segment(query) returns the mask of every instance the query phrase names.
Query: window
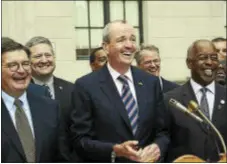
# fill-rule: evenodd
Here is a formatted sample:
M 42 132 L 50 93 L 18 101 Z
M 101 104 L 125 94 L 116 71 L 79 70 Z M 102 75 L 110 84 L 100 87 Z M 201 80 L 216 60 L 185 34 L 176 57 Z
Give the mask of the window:
M 90 54 L 94 48 L 100 47 L 102 42 L 102 31 L 104 27 L 108 22 L 118 19 L 127 20 L 131 24 L 132 24 L 137 31 L 137 37 L 138 45 L 143 42 L 143 37 L 142 14 L 142 1 L 138 0 L 130 1 L 132 0 L 112 1 L 108 0 L 98 1 L 81 0 L 79 1 L 75 1 L 76 10 L 76 28 L 75 26 L 76 34 L 76 58 L 80 60 L 84 59 L 88 59 Z

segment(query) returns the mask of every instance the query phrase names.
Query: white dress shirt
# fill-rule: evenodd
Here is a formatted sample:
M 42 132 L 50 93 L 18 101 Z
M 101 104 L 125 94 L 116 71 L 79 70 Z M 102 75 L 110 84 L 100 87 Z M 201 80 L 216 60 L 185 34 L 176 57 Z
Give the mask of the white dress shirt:
M 163 91 L 163 82 L 161 76 L 157 76 L 159 77 L 160 86 L 162 91 Z
M 207 101 L 208 101 L 210 120 L 212 120 L 213 110 L 214 106 L 215 94 L 215 84 L 213 80 L 213 82 L 205 87 L 208 89 L 206 93 Z M 203 86 L 201 86 L 201 85 L 197 83 L 191 78 L 190 81 L 190 83 L 194 92 L 196 97 L 199 104 L 200 106 L 200 103 L 202 95 L 201 88 L 203 88 Z
M 107 67 L 114 82 L 117 88 L 118 92 L 121 97 L 122 93 L 122 90 L 123 86 L 122 82 L 119 81 L 118 78 L 121 74 L 112 68 L 109 63 L 107 63 Z M 127 81 L 129 85 L 131 92 L 136 102 L 136 103 L 138 107 L 136 93 L 133 80 L 131 69 L 130 69 L 124 74 L 127 78 Z
M 49 87 L 51 94 L 51 98 L 54 99 L 55 99 L 55 95 L 54 84 L 54 79 L 52 75 L 50 79 L 49 79 L 45 82 L 39 80 L 34 78 L 33 76 L 32 78 L 35 84 L 41 85 L 41 86 L 45 85 Z
M 17 129 L 16 126 L 15 114 L 16 110 L 16 106 L 14 104 L 15 98 L 9 95 L 3 91 L 2 92 L 2 98 L 5 104 L 11 118 L 14 125 L 15 129 Z M 23 102 L 22 108 L 23 108 L 27 118 L 32 131 L 33 137 L 35 136 L 34 134 L 34 130 L 30 108 L 27 98 L 27 93 L 25 92 L 24 91 L 23 95 L 21 95 L 18 99 Z

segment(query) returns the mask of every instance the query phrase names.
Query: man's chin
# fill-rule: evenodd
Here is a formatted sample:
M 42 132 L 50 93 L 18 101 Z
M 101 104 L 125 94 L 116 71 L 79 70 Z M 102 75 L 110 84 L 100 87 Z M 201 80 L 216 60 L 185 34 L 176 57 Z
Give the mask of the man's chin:
M 153 74 L 151 75 L 157 76 L 157 72 L 155 71 L 148 71 L 148 73 Z
M 20 92 L 22 92 L 26 90 L 29 84 L 27 83 L 25 84 L 15 84 L 14 86 L 14 90 Z
M 213 77 L 206 77 L 204 78 L 203 79 L 204 83 L 208 85 L 214 81 L 216 79 Z
M 40 72 L 36 71 L 33 75 L 40 77 L 38 76 L 43 77 L 48 77 L 52 75 L 54 70 L 49 70 L 51 71 L 38 71 Z

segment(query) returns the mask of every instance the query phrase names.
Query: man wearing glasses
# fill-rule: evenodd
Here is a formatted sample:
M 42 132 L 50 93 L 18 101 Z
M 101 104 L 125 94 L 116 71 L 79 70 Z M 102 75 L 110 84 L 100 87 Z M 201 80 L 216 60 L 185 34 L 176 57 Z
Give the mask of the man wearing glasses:
M 30 82 L 31 76 L 30 59 L 29 61 L 30 52 L 26 47 L 14 41 L 2 45 L 1 51 L 2 63 L 2 99 L 1 122 L 2 126 L 1 131 L 1 162 L 8 162 L 12 163 L 17 162 L 22 163 L 27 162 L 31 163 L 38 162 L 58 162 L 58 154 L 59 150 L 58 145 L 60 140 L 58 140 L 59 135 L 59 123 L 60 119 L 59 114 L 60 110 L 57 102 L 43 96 L 38 95 L 27 89 Z
M 47 88 L 46 87 L 31 83 L 30 83 L 28 87 L 28 91 L 29 90 L 34 93 L 40 96 L 43 96 L 50 97 L 50 94 Z M 8 45 L 9 44 L 13 44 L 11 43 L 15 41 L 14 40 L 8 37 L 2 37 L 1 39 L 2 43 L 2 47 L 4 47 Z
M 140 50 L 136 52 L 135 58 L 137 63 L 137 66 L 141 69 L 147 72 L 152 75 L 160 77 L 159 78 L 159 80 L 162 91 L 165 93 L 179 86 L 177 84 L 172 82 L 165 79 L 160 75 L 161 65 L 161 60 L 159 52 L 159 48 L 154 45 L 143 45 L 145 44 L 141 45 Z
M 199 123 L 191 117 L 189 117 L 182 112 L 169 105 L 169 100 L 172 98 L 180 102 L 183 106 L 187 107 L 191 99 L 199 104 L 201 110 L 220 132 L 224 139 L 225 143 L 227 142 L 227 121 L 226 117 L 227 113 L 226 98 L 226 89 L 222 86 L 215 82 L 215 78 L 219 63 L 217 52 L 212 42 L 209 40 L 202 39 L 194 41 L 188 49 L 186 60 L 187 67 L 190 71 L 191 77 L 185 84 L 165 94 L 165 101 L 169 115 L 168 119 L 168 124 L 170 128 L 171 142 L 167 156 L 167 162 L 171 162 L 180 156 L 188 154 L 194 155 L 208 162 L 215 162 L 219 161 L 219 154 L 224 152 L 222 148 L 220 141 L 212 130 L 212 129 Z

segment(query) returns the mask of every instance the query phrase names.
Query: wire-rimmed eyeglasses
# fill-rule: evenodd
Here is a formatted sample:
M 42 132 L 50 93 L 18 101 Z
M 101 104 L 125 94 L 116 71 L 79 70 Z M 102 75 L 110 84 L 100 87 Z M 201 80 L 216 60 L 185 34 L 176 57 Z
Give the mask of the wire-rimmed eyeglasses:
M 1 66 L 8 68 L 9 68 L 10 71 L 15 72 L 20 68 L 21 65 L 22 67 L 25 71 L 31 70 L 30 69 L 30 65 L 31 65 L 29 61 L 25 61 L 21 63 L 15 62 L 6 63 L 6 64 Z

